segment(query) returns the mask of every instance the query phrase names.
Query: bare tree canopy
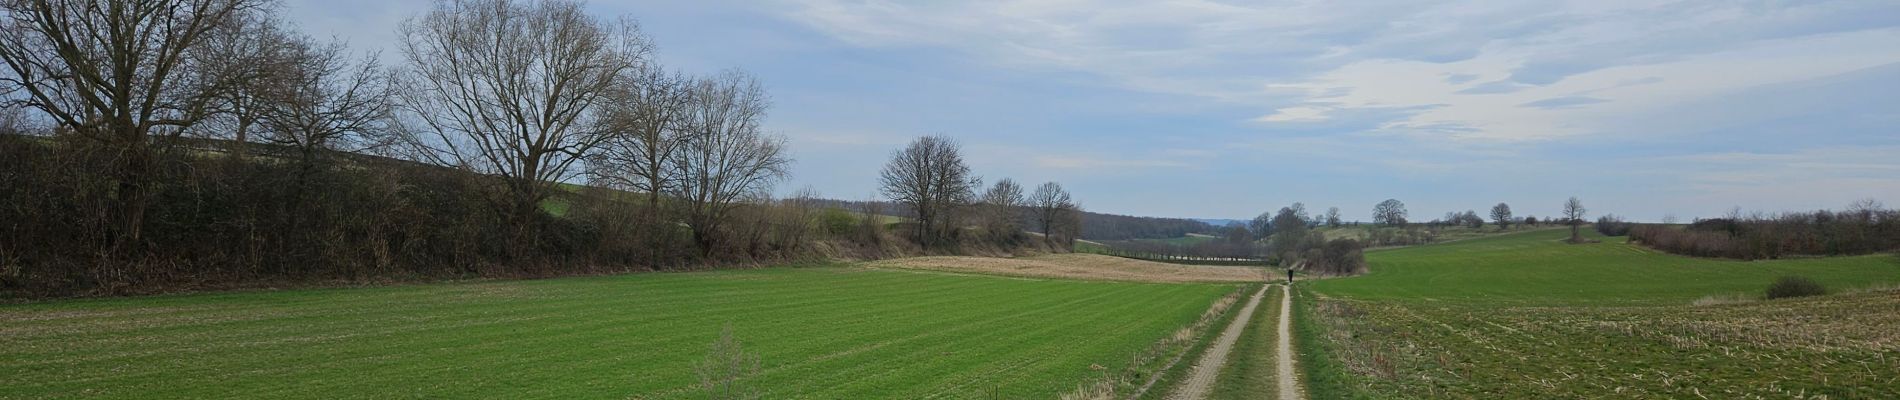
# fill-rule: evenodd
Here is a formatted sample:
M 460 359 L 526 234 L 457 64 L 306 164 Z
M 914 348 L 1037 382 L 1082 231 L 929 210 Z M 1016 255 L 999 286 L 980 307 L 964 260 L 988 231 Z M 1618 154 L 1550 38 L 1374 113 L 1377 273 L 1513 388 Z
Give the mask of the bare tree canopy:
M 1073 242 L 1080 230 L 1080 207 L 1074 203 L 1070 194 L 1057 182 L 1046 182 L 1039 186 L 1028 199 L 1029 206 L 1034 209 L 1038 226 L 1044 234 L 1046 242 L 1052 246 Z
M 765 196 L 777 181 L 786 175 L 790 161 L 784 154 L 784 138 L 763 133 L 761 124 L 770 103 L 761 85 L 751 76 L 738 71 L 728 71 L 717 76 L 697 81 L 690 88 L 690 101 L 683 117 L 683 127 L 688 133 L 673 156 L 678 183 L 671 192 L 684 210 L 682 214 L 702 255 L 709 255 L 719 244 L 719 234 L 729 215 L 743 198 Z
M 1388 199 L 1376 205 L 1373 211 L 1373 222 L 1381 225 L 1404 226 L 1407 222 L 1408 214 L 1404 204 L 1396 199 Z
M 1340 209 L 1337 207 L 1329 207 L 1324 216 L 1326 225 L 1330 227 L 1340 227 L 1343 223 L 1340 213 Z
M 1566 201 L 1563 207 L 1563 213 L 1566 219 L 1565 223 L 1571 226 L 1572 234 L 1570 240 L 1573 242 L 1581 242 L 1579 228 L 1584 222 L 1584 218 L 1587 211 L 1578 198 L 1573 196 Z
M 928 248 L 934 246 L 954 229 L 949 222 L 951 213 L 970 202 L 979 183 L 961 157 L 960 147 L 954 140 L 940 136 L 924 136 L 913 141 L 904 149 L 894 152 L 881 174 L 882 192 L 887 198 L 906 205 L 917 215 L 918 227 L 916 234 L 919 242 Z
M 1012 179 L 1004 178 L 993 184 L 981 197 L 984 209 L 981 217 L 986 231 L 994 239 L 1001 240 L 1018 236 L 1022 230 L 1020 210 L 1026 202 L 1023 188 Z
M 1507 203 L 1499 203 L 1491 209 L 1490 215 L 1493 221 L 1500 229 L 1504 229 L 1508 228 L 1513 219 L 1513 214 L 1511 209 Z
M 116 230 L 122 244 L 138 244 L 154 167 L 152 144 L 170 143 L 148 139 L 153 133 L 175 136 L 205 116 L 210 91 L 224 82 L 194 82 L 186 71 L 189 61 L 186 53 L 204 44 L 206 33 L 266 4 L 261 0 L 0 0 L 0 61 L 6 64 L 9 74 L 0 74 L 0 85 L 18 93 L 24 106 L 40 110 L 56 124 L 116 154 L 113 177 L 117 185 Z
M 307 38 L 298 37 L 288 41 L 283 52 L 283 62 L 275 64 L 276 69 L 264 75 L 256 93 L 262 100 L 261 120 L 266 128 L 264 140 L 298 149 L 306 160 L 320 150 L 364 151 L 381 148 L 391 144 L 384 123 L 388 120 L 393 93 L 389 74 L 380 67 L 374 55 L 366 55 L 361 62 L 350 60 L 340 43 L 319 44 Z
M 267 3 L 261 0 L 8 0 L 0 3 L 7 15 L 0 28 L 0 57 L 13 73 L 5 78 L 26 94 L 25 105 L 45 112 L 56 122 L 78 134 L 111 143 L 141 142 L 154 128 L 170 127 L 172 133 L 202 117 L 207 97 L 204 89 L 211 86 L 184 80 L 188 52 L 204 43 L 209 31 Z
M 627 74 L 647 63 L 651 44 L 630 19 L 608 20 L 587 15 L 581 2 L 562 0 L 442 0 L 430 10 L 405 22 L 400 30 L 402 51 L 408 63 L 399 91 L 402 132 L 421 148 L 420 156 L 436 163 L 504 177 L 509 182 L 501 205 L 519 218 L 537 211 L 538 204 L 551 193 L 555 183 L 570 177 L 570 166 L 611 136 L 610 124 L 602 123 L 600 104 L 621 87 Z
M 685 143 L 690 134 L 687 124 L 695 87 L 699 82 L 685 76 L 668 73 L 663 69 L 651 64 L 638 70 L 607 107 L 606 121 L 615 132 L 596 154 L 587 160 L 591 171 L 589 178 L 597 184 L 649 194 L 649 204 L 659 204 L 659 194 L 672 189 L 678 178 L 672 175 L 674 153 Z

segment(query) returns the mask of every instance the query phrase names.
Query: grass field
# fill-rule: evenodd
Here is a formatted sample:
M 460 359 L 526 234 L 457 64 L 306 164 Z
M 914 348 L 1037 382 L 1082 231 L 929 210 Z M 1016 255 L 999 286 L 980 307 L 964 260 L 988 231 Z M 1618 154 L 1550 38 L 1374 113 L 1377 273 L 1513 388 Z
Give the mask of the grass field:
M 1597 244 L 1573 245 L 1560 243 L 1567 231 L 1535 232 L 1368 253 L 1371 275 L 1306 283 L 1304 290 L 1321 298 L 1300 303 L 1295 312 L 1308 388 L 1315 398 L 1817 398 L 1900 398 L 1900 330 L 1900 292 L 1879 289 L 1813 298 L 1710 305 L 1690 305 L 1704 296 L 1757 297 L 1775 277 L 1793 274 L 1811 277 L 1837 291 L 1888 286 L 1900 281 L 1900 262 L 1891 255 L 1742 262 L 1688 258 L 1654 252 L 1609 237 Z
M 1834 289 L 1892 285 L 1900 282 L 1900 260 L 1891 255 L 1795 259 L 1751 262 L 1693 258 L 1670 255 L 1625 243 L 1624 239 L 1587 235 L 1603 243 L 1568 245 L 1559 242 L 1569 234 L 1561 229 L 1466 240 L 1454 243 L 1367 252 L 1371 272 L 1366 276 L 1314 283 L 1311 288 L 1319 294 L 1365 300 L 1389 299 L 1446 302 L 1482 302 L 1487 304 L 1614 305 L 1686 304 L 1708 295 L 1759 294 L 1773 280 L 1784 275 L 1804 275 Z
M 468 397 L 501 398 L 699 398 L 690 364 L 702 359 L 723 325 L 731 324 L 744 347 L 763 358 L 763 373 L 749 381 L 767 389 L 769 398 L 972 398 L 994 393 L 1009 398 L 1050 398 L 1101 376 L 1091 365 L 1117 371 L 1136 352 L 1198 319 L 1214 300 L 1234 290 L 1233 285 L 1161 284 L 1044 280 L 874 270 L 851 267 L 822 267 L 361 288 L 230 293 L 0 305 L 0 398 L 345 398 Z

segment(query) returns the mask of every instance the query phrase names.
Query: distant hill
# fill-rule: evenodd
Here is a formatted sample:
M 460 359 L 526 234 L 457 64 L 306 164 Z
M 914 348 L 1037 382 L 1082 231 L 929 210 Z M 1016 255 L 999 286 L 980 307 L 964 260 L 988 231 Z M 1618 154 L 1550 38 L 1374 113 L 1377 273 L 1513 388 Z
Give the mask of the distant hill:
M 1234 225 L 1244 226 L 1248 224 L 1249 220 L 1233 219 L 1223 219 L 1201 218 L 1196 218 L 1194 220 L 1208 224 L 1211 226 L 1219 228 Z

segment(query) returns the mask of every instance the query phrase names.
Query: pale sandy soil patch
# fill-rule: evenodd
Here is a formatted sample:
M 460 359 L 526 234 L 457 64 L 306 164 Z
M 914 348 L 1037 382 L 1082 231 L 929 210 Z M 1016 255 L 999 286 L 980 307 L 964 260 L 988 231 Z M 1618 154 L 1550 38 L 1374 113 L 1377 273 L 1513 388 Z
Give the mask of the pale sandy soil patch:
M 1092 254 L 1054 254 L 1020 258 L 1001 258 L 946 256 L 921 257 L 885 260 L 866 263 L 866 267 L 879 268 L 908 269 L 1030 277 L 1155 282 L 1260 282 L 1275 276 L 1284 277 L 1283 272 L 1256 267 L 1207 266 L 1172 264 Z

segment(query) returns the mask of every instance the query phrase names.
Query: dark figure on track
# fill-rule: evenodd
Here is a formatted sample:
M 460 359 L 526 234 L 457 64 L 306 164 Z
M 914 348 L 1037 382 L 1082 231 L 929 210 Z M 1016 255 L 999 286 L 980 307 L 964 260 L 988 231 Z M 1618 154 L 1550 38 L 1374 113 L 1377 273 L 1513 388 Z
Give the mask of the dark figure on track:
M 1289 284 L 1290 285 L 1293 281 L 1293 272 L 1290 268 L 1287 271 L 1287 284 Z

